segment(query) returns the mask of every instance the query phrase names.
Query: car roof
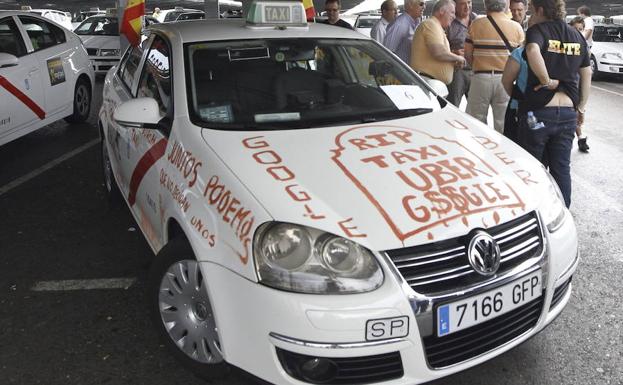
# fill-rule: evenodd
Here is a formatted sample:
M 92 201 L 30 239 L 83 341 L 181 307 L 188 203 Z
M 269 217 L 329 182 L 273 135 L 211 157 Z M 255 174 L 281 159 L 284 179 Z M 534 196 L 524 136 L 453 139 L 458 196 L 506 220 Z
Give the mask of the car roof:
M 197 20 L 187 23 L 164 23 L 151 25 L 149 30 L 162 32 L 171 39 L 172 43 L 182 43 L 202 41 L 217 41 L 247 39 L 278 38 L 343 38 L 363 40 L 370 40 L 367 37 L 353 30 L 319 23 L 309 23 L 307 28 L 295 27 L 280 29 L 273 27 L 248 28 L 244 19 L 213 19 L 211 20 Z

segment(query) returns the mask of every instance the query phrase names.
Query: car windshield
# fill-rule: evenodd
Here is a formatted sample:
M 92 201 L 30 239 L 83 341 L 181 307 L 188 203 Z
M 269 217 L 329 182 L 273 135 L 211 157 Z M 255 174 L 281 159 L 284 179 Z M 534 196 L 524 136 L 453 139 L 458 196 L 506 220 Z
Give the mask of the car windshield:
M 350 39 L 310 39 L 276 39 L 194 43 L 186 45 L 187 85 L 190 115 L 194 123 L 205 127 L 239 129 L 295 128 L 378 121 L 427 113 L 441 108 L 445 103 L 414 75 L 408 67 L 371 40 Z
M 74 33 L 81 35 L 96 35 L 119 36 L 119 31 L 118 22 L 116 18 L 110 17 L 92 17 L 87 19 L 74 30 Z

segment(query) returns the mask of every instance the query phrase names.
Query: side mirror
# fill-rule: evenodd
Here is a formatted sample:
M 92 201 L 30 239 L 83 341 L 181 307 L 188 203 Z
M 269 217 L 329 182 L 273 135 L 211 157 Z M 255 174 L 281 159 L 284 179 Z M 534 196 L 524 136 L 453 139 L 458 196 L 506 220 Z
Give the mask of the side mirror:
M 435 93 L 439 95 L 444 98 L 448 96 L 449 92 L 447 86 L 442 82 L 436 79 L 424 78 Z
M 162 119 L 157 101 L 153 98 L 147 97 L 142 97 L 129 100 L 119 105 L 115 110 L 113 114 L 113 118 L 117 124 L 124 126 L 139 128 L 155 129 L 159 128 L 158 124 Z
M 17 66 L 19 62 L 19 59 L 15 56 L 11 54 L 2 52 L 0 52 L 0 68 L 4 68 L 13 66 Z

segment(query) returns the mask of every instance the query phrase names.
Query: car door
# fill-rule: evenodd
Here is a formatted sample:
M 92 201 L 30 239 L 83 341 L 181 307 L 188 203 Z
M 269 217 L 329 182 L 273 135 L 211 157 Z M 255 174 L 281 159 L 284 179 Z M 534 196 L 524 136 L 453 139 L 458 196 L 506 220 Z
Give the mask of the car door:
M 121 192 L 127 199 L 130 189 L 130 180 L 135 164 L 135 157 L 131 148 L 133 129 L 115 122 L 113 118 L 115 107 L 135 97 L 136 91 L 142 68 L 142 60 L 144 52 L 143 45 L 129 47 L 120 63 L 119 68 L 111 79 L 112 87 L 104 87 L 103 102 L 103 112 L 107 117 L 106 134 L 112 169 Z
M 41 79 L 43 86 L 47 116 L 52 116 L 69 110 L 73 105 L 73 90 L 75 82 L 70 64 L 70 56 L 73 52 L 69 44 L 64 30 L 48 21 L 30 16 L 19 16 L 19 19 L 31 42 L 38 65 L 41 70 Z
M 133 208 L 137 217 L 141 223 L 141 227 L 156 245 L 162 237 L 162 221 L 159 208 L 163 205 L 159 202 L 163 186 L 161 182 L 163 173 L 169 164 L 166 160 L 165 151 L 168 143 L 169 129 L 173 115 L 173 109 L 171 71 L 171 60 L 170 47 L 162 36 L 155 35 L 146 56 L 136 96 L 154 98 L 158 104 L 164 124 L 161 129 L 134 129 L 132 145 L 138 158 L 135 162 L 136 166 L 132 173 L 132 181 L 135 182 L 139 172 L 144 172 L 139 168 L 154 164 L 145 173 L 142 181 L 131 186 L 130 193 L 136 193 L 135 204 Z
M 162 228 L 159 208 L 161 207 L 160 199 L 161 181 L 162 172 L 166 169 L 166 159 L 164 155 L 168 142 L 168 134 L 167 127 L 171 123 L 164 123 L 160 129 L 129 128 L 130 134 L 122 139 L 130 141 L 124 144 L 129 148 L 131 169 L 127 170 L 130 180 L 128 196 L 128 202 L 143 231 L 154 245 L 158 245 L 162 235 Z M 172 87 L 170 65 L 170 49 L 164 38 L 156 35 L 153 40 L 146 55 L 137 91 L 137 97 L 150 97 L 157 101 L 161 116 L 165 122 L 170 122 L 169 117 L 173 117 L 171 94 Z
M 12 15 L 0 19 L 0 52 L 11 54 L 17 57 L 19 61 L 17 65 L 11 65 L 0 68 L 0 118 L 0 145 L 20 136 L 39 125 L 41 120 L 46 117 L 43 86 L 41 78 L 42 74 L 38 67 L 36 56 L 28 53 L 24 35 L 20 31 L 18 23 Z

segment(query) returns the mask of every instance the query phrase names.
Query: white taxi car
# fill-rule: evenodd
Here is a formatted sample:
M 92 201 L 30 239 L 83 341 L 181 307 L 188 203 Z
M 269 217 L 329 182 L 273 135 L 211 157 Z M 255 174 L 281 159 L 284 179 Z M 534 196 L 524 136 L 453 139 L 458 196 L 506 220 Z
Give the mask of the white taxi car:
M 120 36 L 118 20 L 116 16 L 110 15 L 101 16 L 92 16 L 83 21 L 74 31 L 81 39 L 93 64 L 94 72 L 99 75 L 107 73 L 109 69 L 118 63 L 120 59 Z
M 89 117 L 94 75 L 87 54 L 79 38 L 74 34 L 51 21 L 32 13 L 0 10 L 0 146 L 60 119 L 64 118 L 71 122 L 83 122 Z
M 593 72 L 593 78 L 597 78 L 605 73 L 619 74 L 623 74 L 623 26 L 612 24 L 605 24 L 601 25 L 595 25 L 594 30 L 590 61 Z
M 107 73 L 99 118 L 105 185 L 111 197 L 122 195 L 156 256 L 149 275 L 149 299 L 153 318 L 164 342 L 179 360 L 205 378 L 224 375 L 231 364 L 274 384 L 418 384 L 457 372 L 495 357 L 534 336 L 559 315 L 571 296 L 571 279 L 579 260 L 575 224 L 548 172 L 534 158 L 507 139 L 450 105 L 416 74 L 381 45 L 352 30 L 336 34 L 333 26 L 306 23 L 302 3 L 252 3 L 247 19 L 156 24 L 142 46 L 128 49 L 118 67 Z

